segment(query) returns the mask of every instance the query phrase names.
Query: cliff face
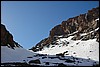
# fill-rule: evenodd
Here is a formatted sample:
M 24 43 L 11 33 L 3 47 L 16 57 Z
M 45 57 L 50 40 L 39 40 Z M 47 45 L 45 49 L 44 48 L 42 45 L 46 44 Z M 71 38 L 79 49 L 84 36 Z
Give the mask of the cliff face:
M 14 47 L 20 47 L 20 45 L 16 42 L 13 40 L 13 38 L 12 34 L 9 33 L 9 30 L 8 32 L 6 28 L 2 23 L 1 26 L 1 46 L 6 46 L 10 47 L 14 49 Z
M 93 8 L 92 10 L 88 10 L 88 12 L 84 14 L 79 14 L 81 15 L 71 18 L 67 19 L 69 20 L 63 21 L 62 22 L 62 23 L 58 25 L 51 29 L 50 33 L 48 38 L 46 38 L 40 42 L 34 47 L 31 48 L 31 50 L 36 51 L 40 50 L 44 47 L 42 46 L 48 45 L 52 43 L 55 43 L 55 40 L 59 38 L 59 36 L 66 37 L 66 39 L 69 35 L 70 34 L 74 32 L 75 32 L 77 33 L 73 34 L 74 38 L 73 36 L 72 40 L 81 40 L 79 39 L 83 40 L 87 40 L 97 38 L 97 42 L 99 42 L 99 27 L 98 29 L 99 25 L 99 7 L 95 7 L 97 8 Z M 87 33 L 87 35 L 81 36 L 79 35 L 83 33 Z M 92 33 L 88 33 L 92 31 L 93 31 Z M 35 49 L 38 47 L 40 49 Z M 98 30 L 95 30 L 96 29 Z
M 90 31 L 98 27 L 99 25 L 99 21 L 95 22 L 97 21 L 93 21 L 98 18 L 99 18 L 99 8 L 97 7 L 98 8 L 93 8 L 93 9 L 88 11 L 88 13 L 84 14 L 79 14 L 81 15 L 71 18 L 70 17 L 67 21 L 63 21 L 60 25 L 55 26 L 50 32 L 50 37 L 54 37 L 55 35 L 59 36 L 60 35 L 66 35 L 72 33 L 76 31 L 79 31 L 79 33 L 85 33 Z

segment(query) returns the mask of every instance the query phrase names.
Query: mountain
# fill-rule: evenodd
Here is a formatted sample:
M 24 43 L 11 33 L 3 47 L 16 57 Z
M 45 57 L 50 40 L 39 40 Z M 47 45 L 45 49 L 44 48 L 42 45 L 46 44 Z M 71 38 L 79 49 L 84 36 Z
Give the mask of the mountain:
M 29 50 L 32 50 L 37 53 L 41 54 L 54 55 L 60 55 L 64 56 L 64 58 L 69 56 L 69 57 L 71 56 L 75 58 L 83 58 L 88 60 L 90 59 L 96 61 L 97 65 L 99 61 L 99 7 L 95 7 L 97 8 L 94 8 L 90 10 L 88 10 L 88 12 L 84 14 L 79 14 L 81 15 L 71 18 L 67 19 L 69 20 L 62 21 L 62 23 L 56 26 L 50 30 L 50 32 L 49 37 L 46 38 L 41 41 L 37 44 L 36 44 L 35 48 L 34 46 Z M 77 66 L 81 66 L 81 63 L 78 64 L 76 60 Z M 85 63 L 83 61 L 83 67 Z M 87 62 L 86 66 L 87 64 L 89 65 L 87 61 L 86 64 Z M 67 64 L 66 62 L 65 65 Z M 80 61 L 79 59 L 78 61 Z
M 13 40 L 13 38 L 12 34 L 8 33 L 10 32 L 8 31 L 7 30 L 3 24 L 1 24 L 1 46 L 7 46 L 12 48 L 13 50 L 15 46 L 16 47 L 22 47 L 22 46 L 18 44 L 18 43 Z
M 84 14 L 79 14 L 81 15 L 71 18 L 67 19 L 69 20 L 64 21 L 60 24 L 51 29 L 49 36 L 41 41 L 34 47 L 33 47 L 29 50 L 25 49 L 19 44 L 13 40 L 13 36 L 6 28 L 2 23 L 1 26 L 1 66 L 99 66 L 99 7 L 96 7 Z
M 1 66 L 11 66 L 9 65 L 13 66 L 17 64 L 18 67 L 18 63 L 20 67 L 20 65 L 24 66 L 22 65 L 28 65 L 26 62 L 28 61 L 27 57 L 30 56 L 32 56 L 36 54 L 32 52 L 23 48 L 23 47 L 13 40 L 13 36 L 9 31 L 8 32 L 6 28 L 2 23 L 1 26 Z M 36 59 L 35 57 L 34 60 Z
M 57 45 L 57 42 L 56 41 L 61 38 L 67 38 L 71 36 L 75 36 L 74 37 L 70 39 L 76 41 L 76 40 L 80 40 L 84 41 L 85 40 L 86 41 L 91 39 L 95 39 L 96 37 L 96 41 L 99 42 L 99 7 L 96 8 L 91 9 L 93 10 L 88 10 L 88 12 L 84 14 L 79 14 L 81 15 L 71 18 L 67 19 L 69 20 L 64 21 L 60 24 L 51 29 L 49 36 L 49 37 L 44 39 L 37 44 L 36 45 L 36 46 L 31 48 L 31 50 L 36 51 L 42 50 L 44 46 L 49 46 L 51 44 Z

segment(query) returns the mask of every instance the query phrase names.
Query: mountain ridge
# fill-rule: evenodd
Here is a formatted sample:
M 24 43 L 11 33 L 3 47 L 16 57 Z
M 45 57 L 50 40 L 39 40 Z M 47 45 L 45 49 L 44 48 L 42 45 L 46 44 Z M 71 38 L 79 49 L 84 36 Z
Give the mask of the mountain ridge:
M 97 28 L 98 27 L 99 27 L 99 7 L 95 7 L 97 8 L 94 8 L 90 10 L 88 10 L 88 12 L 84 14 L 79 14 L 81 15 L 71 18 L 67 19 L 69 20 L 63 21 L 62 22 L 62 23 L 54 27 L 50 30 L 50 33 L 48 37 L 42 40 L 37 44 L 36 44 L 35 48 L 34 46 L 29 50 L 37 51 L 42 50 L 43 46 L 46 46 L 48 44 L 54 43 L 52 42 L 56 40 L 59 38 L 58 36 L 62 35 L 62 37 L 68 37 L 68 34 L 70 34 L 76 31 L 79 31 L 73 36 L 76 36 L 71 39 L 74 40 L 78 40 L 82 38 L 84 39 L 82 40 L 87 40 L 85 39 L 89 40 L 87 39 L 92 39 L 96 37 L 97 38 L 97 42 L 99 42 L 99 29 L 95 32 L 87 35 L 88 36 L 84 36 L 84 38 L 79 35 L 82 33 L 87 33 Z M 36 48 L 40 47 L 39 48 L 39 49 Z
M 5 25 L 1 24 L 1 46 L 7 46 L 12 48 L 13 50 L 15 46 L 16 47 L 22 47 L 22 46 L 18 44 L 18 43 L 13 40 L 13 35 L 6 29 Z

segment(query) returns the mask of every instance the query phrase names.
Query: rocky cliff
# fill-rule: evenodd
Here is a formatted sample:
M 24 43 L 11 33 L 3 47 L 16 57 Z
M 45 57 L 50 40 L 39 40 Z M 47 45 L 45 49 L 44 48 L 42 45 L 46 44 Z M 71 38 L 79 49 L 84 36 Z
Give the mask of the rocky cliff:
M 18 43 L 13 40 L 13 38 L 12 34 L 8 31 L 7 31 L 6 27 L 2 24 L 1 25 L 1 46 L 6 46 L 10 47 L 14 49 L 14 47 L 23 47 L 18 44 Z
M 74 33 L 75 34 L 71 34 L 75 37 L 72 38 L 72 40 L 87 40 L 97 38 L 97 40 L 95 41 L 99 42 L 99 7 L 95 7 L 97 8 L 94 8 L 90 10 L 88 10 L 88 12 L 84 14 L 79 14 L 81 15 L 71 18 L 67 19 L 69 20 L 62 21 L 62 23 L 58 25 L 51 29 L 49 36 L 49 37 L 44 39 L 37 44 L 36 45 L 36 46 L 31 48 L 31 50 L 35 51 L 39 51 L 40 50 L 45 46 L 52 44 L 57 44 L 56 41 L 59 37 L 60 38 L 61 35 L 63 38 L 68 38 L 66 37 L 72 36 L 68 34 Z M 87 35 L 82 36 L 79 34 L 85 34 L 86 32 Z M 73 32 L 77 32 L 75 33 Z

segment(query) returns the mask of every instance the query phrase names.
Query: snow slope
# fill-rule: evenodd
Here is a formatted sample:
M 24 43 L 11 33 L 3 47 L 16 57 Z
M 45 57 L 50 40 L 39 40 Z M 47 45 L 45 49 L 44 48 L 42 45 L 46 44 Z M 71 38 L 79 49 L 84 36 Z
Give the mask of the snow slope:
M 29 60 L 26 58 L 34 55 L 36 54 L 32 52 L 23 48 L 14 47 L 16 48 L 14 49 L 9 48 L 6 46 L 1 46 L 1 63 L 14 62 L 25 62 L 26 61 L 27 62 Z M 37 58 L 33 58 L 31 59 L 35 59 Z
M 49 62 L 50 62 L 52 66 L 54 63 L 62 63 L 68 66 L 93 66 L 94 63 L 99 64 L 99 44 L 100 43 L 96 42 L 96 39 L 92 39 L 85 41 L 78 40 L 76 41 L 70 40 L 73 36 L 68 37 L 70 38 L 62 38 L 58 40 L 59 45 L 55 45 L 54 47 L 54 45 L 50 45 L 49 48 L 45 47 L 44 48 L 42 51 L 35 52 L 37 53 L 44 54 L 48 54 L 48 56 L 56 56 L 56 54 L 58 54 L 63 53 L 67 51 L 68 52 L 63 55 L 65 56 L 60 58 L 67 59 L 71 59 L 76 61 L 72 63 L 71 61 L 71 63 L 67 62 L 66 62 L 63 60 L 59 60 L 59 58 L 51 59 L 47 58 L 44 60 L 45 59 L 41 59 L 42 62 L 46 62 L 44 61 Z M 78 58 L 78 60 L 76 59 L 73 58 Z M 69 42 L 69 44 L 66 43 Z M 65 45 L 62 44 L 65 43 Z
M 82 58 L 87 58 L 85 59 L 90 58 L 93 60 L 99 61 L 99 43 L 95 41 L 97 40 L 95 39 L 93 39 L 85 41 L 78 40 L 76 41 L 69 40 L 65 38 L 63 38 L 59 40 L 59 43 L 62 43 L 60 45 L 55 45 L 55 46 L 55 47 L 52 48 L 52 46 L 54 46 L 54 45 L 51 45 L 50 44 L 50 48 L 46 48 L 46 46 L 42 51 L 36 52 L 39 53 L 44 54 L 55 55 L 59 53 L 64 53 L 62 52 L 68 51 L 68 53 L 69 55 L 67 56 L 72 56 Z M 64 42 L 65 41 L 69 42 L 68 46 L 66 46 L 67 44 L 63 46 L 62 44 L 64 44 L 61 42 Z M 77 54 L 72 54 L 75 52 Z

